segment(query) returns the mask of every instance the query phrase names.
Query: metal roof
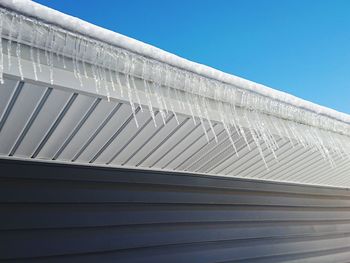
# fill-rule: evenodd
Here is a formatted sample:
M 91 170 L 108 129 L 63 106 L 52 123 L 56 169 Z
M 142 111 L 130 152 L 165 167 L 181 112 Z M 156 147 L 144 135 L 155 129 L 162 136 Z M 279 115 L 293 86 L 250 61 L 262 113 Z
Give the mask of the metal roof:
M 4 158 L 16 158 L 32 160 L 40 160 L 114 167 L 123 167 L 198 173 L 226 176 L 242 177 L 287 182 L 328 185 L 346 187 L 350 185 L 349 168 L 349 160 L 336 157 L 334 167 L 317 151 L 298 145 L 293 146 L 288 140 L 275 136 L 280 149 L 276 150 L 277 160 L 263 145 L 267 169 L 252 138 L 247 138 L 250 145 L 250 151 L 243 138 L 232 131 L 235 145 L 238 151 L 237 156 L 221 123 L 214 123 L 214 129 L 217 135 L 217 143 L 206 122 L 209 142 L 200 123 L 194 124 L 190 116 L 178 114 L 178 123 L 173 114 L 169 112 L 165 125 L 156 111 L 156 127 L 147 109 L 136 109 L 139 127 L 136 126 L 130 105 L 117 99 L 110 102 L 101 97 L 79 93 L 75 89 L 71 91 L 32 82 L 24 82 L 10 76 L 5 78 L 5 82 L 0 89 L 0 155 Z

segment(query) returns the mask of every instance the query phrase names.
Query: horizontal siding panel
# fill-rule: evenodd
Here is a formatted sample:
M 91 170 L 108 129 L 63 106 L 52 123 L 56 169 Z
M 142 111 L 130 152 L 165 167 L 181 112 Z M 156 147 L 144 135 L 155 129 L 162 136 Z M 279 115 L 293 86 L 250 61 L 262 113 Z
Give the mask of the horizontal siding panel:
M 279 263 L 283 262 L 284 263 L 298 263 L 302 262 L 307 263 L 330 262 L 343 263 L 349 263 L 350 253 L 350 246 L 345 246 L 340 248 L 334 249 L 322 249 L 317 251 L 293 254 L 293 253 L 280 256 L 273 256 L 261 257 L 253 259 L 251 258 L 247 260 L 237 260 L 222 262 L 220 263 L 238 263 L 236 262 L 245 263 L 267 263 L 272 262 Z
M 152 184 L 146 185 L 142 184 L 103 182 L 59 181 L 53 180 L 34 179 L 30 180 L 26 179 L 8 179 L 0 179 L 0 197 L 11 203 L 39 203 L 43 202 L 62 203 L 145 203 L 204 204 L 231 205 L 249 205 L 311 207 L 318 207 L 322 208 L 329 207 L 332 209 L 337 208 L 350 208 L 350 197 L 327 197 L 320 195 L 296 194 L 278 193 L 248 190 L 244 191 L 236 189 L 229 190 L 225 189 L 216 189 L 193 187 L 183 187 L 180 195 L 177 187 Z M 22 195 L 18 195 L 16 191 L 21 191 Z
M 165 171 L 164 172 L 129 169 L 84 166 L 80 165 L 71 165 L 54 163 L 18 161 L 0 158 L 2 171 L 0 178 L 7 179 L 12 179 L 16 178 L 36 180 L 37 179 L 49 179 L 58 183 L 63 180 L 67 181 L 92 182 L 98 183 L 102 182 L 115 183 L 131 183 L 137 185 L 154 185 L 180 187 L 183 189 L 193 186 L 197 188 L 215 189 L 220 191 L 229 190 L 261 191 L 270 193 L 299 194 L 304 194 L 320 196 L 327 198 L 350 198 L 350 190 L 346 188 L 307 185 L 299 184 L 263 181 L 251 179 L 245 179 L 215 176 L 195 175 L 188 173 L 180 173 Z M 62 169 L 65 167 L 70 169 Z
M 53 255 L 86 253 L 156 246 L 172 245 L 188 243 L 212 242 L 234 240 L 245 242 L 249 240 L 255 241 L 260 238 L 264 239 L 268 242 L 267 238 L 280 238 L 291 237 L 309 238 L 316 234 L 320 236 L 341 235 L 350 233 L 350 224 L 336 222 L 324 224 L 317 223 L 313 224 L 309 223 L 294 223 L 290 222 L 286 223 L 281 222 L 267 223 L 256 222 L 249 224 L 248 223 L 226 224 L 215 223 L 209 224 L 168 224 L 113 227 L 102 227 L 57 229 L 53 229 L 13 231 L 3 231 L 0 241 L 3 245 L 4 257 L 19 257 L 18 250 L 21 251 L 22 256 L 28 257 L 53 256 Z M 15 244 L 18 251 L 12 251 L 11 248 Z M 35 244 L 36 249 L 33 249 L 33 244 Z M 48 247 L 43 252 L 43 247 Z
M 269 262 L 275 262 L 272 258 L 285 257 L 281 254 L 287 255 L 287 260 L 293 250 L 294 255 L 301 254 L 301 258 L 299 258 L 299 262 L 307 262 L 307 257 L 311 257 L 313 253 L 318 254 L 321 247 L 326 247 L 330 254 L 335 250 L 339 248 L 343 248 L 350 242 L 350 237 L 345 235 L 337 237 L 328 237 L 324 239 L 318 238 L 297 238 L 275 239 L 274 241 L 263 239 L 245 242 L 239 241 L 205 242 L 207 243 L 162 246 L 133 249 L 128 249 L 116 251 L 106 251 L 98 253 L 91 253 L 71 255 L 65 255 L 49 257 L 34 258 L 30 261 L 25 259 L 19 260 L 17 262 L 110 262 L 130 262 L 134 263 L 149 262 L 168 262 L 172 263 L 183 262 L 205 263 L 216 262 L 248 262 L 252 259 L 256 260 L 259 257 L 264 258 L 270 256 Z M 332 261 L 324 261 L 323 259 L 329 260 L 330 257 L 323 255 L 318 262 L 339 262 L 334 255 L 331 255 Z M 283 259 L 278 262 L 285 262 Z
M 0 159 L 0 245 L 0 260 L 20 262 L 192 262 L 204 263 L 215 262 L 345 262 L 350 253 L 350 196 L 348 190 L 342 189 L 239 179 L 148 171 L 64 165 Z

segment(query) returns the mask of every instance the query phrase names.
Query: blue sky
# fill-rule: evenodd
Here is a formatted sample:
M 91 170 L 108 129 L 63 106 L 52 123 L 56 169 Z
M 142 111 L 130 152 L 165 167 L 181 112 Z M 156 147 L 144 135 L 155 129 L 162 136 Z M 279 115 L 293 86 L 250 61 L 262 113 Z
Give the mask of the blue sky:
M 340 111 L 350 113 L 350 0 L 195 0 L 178 0 L 174 1 L 158 0 L 73 0 L 38 0 L 38 2 L 82 19 L 153 45 L 199 63 L 205 64 L 229 73 L 249 79 Z

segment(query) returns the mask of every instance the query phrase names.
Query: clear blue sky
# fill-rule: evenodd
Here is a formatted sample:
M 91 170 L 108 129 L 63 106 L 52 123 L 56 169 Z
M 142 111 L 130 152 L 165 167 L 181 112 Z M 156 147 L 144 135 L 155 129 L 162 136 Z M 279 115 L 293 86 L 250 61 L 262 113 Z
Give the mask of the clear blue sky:
M 38 0 L 38 2 L 82 19 L 153 45 L 191 60 L 249 79 L 340 111 L 350 113 L 350 0 L 181 0 L 99 0 Z

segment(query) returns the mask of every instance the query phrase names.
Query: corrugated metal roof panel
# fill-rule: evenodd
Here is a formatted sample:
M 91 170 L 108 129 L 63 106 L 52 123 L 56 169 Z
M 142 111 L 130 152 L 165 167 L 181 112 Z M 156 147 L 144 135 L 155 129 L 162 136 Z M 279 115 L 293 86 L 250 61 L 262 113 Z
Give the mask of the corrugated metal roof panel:
M 262 145 L 266 166 L 252 137 L 247 132 L 247 140 L 249 147 L 243 137 L 232 131 L 232 138 L 237 152 L 235 151 L 223 126 L 215 122 L 213 126 L 218 142 L 206 121 L 203 126 L 198 123 L 195 124 L 190 116 L 168 114 L 164 120 L 159 112 L 155 112 L 155 125 L 147 108 L 136 108 L 137 126 L 131 108 L 128 104 L 120 101 L 109 102 L 101 98 L 60 89 L 13 80 L 6 78 L 5 83 L 0 90 L 2 103 L 0 109 L 1 117 L 0 152 L 5 158 L 10 156 L 27 159 L 54 160 L 62 162 L 123 167 L 132 167 L 180 171 L 209 174 L 314 184 L 324 184 L 345 187 L 350 185 L 348 174 L 350 164 L 348 159 L 343 159 L 334 155 L 335 165 L 334 167 L 317 151 L 298 145 L 293 145 L 287 140 L 276 136 L 275 140 L 279 147 L 274 156 L 267 145 Z

